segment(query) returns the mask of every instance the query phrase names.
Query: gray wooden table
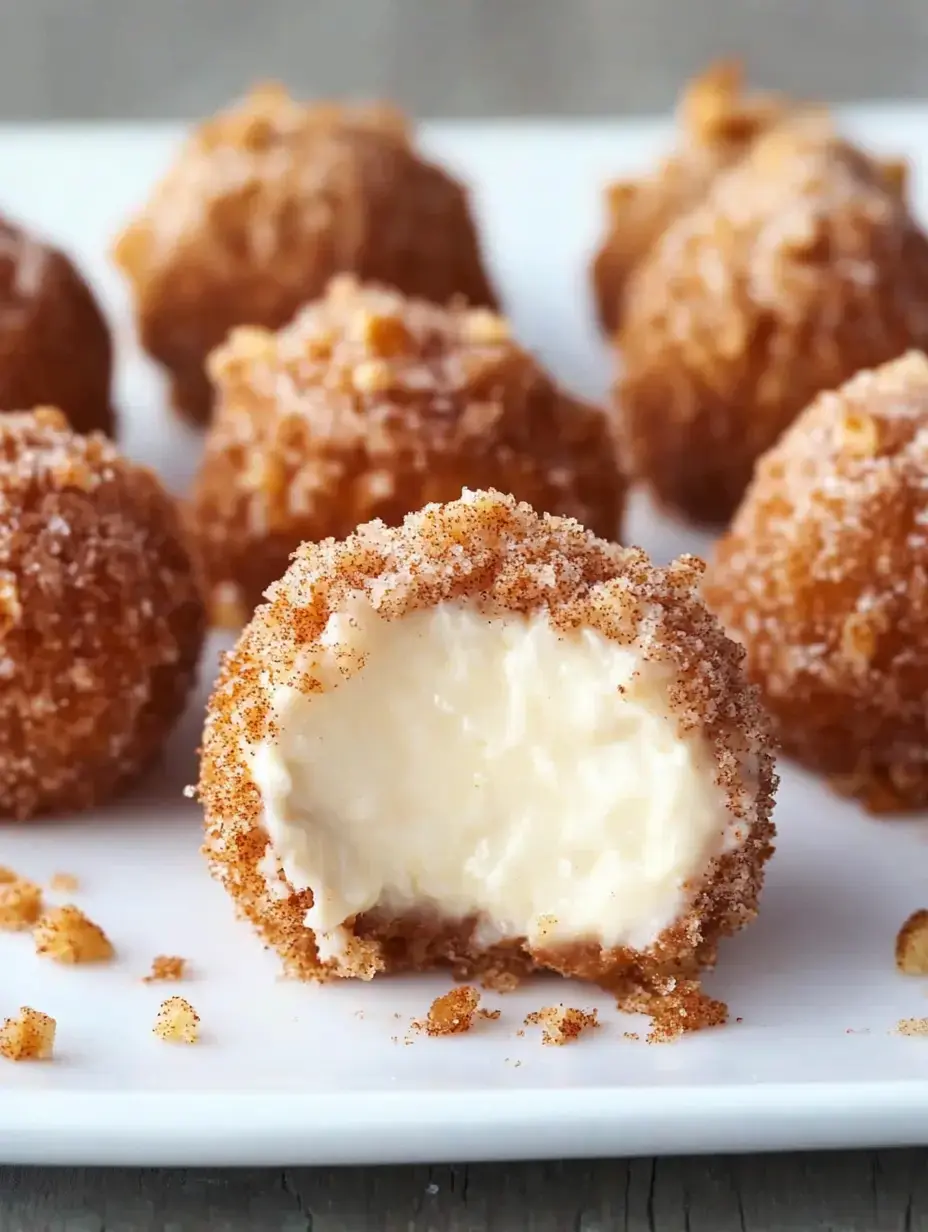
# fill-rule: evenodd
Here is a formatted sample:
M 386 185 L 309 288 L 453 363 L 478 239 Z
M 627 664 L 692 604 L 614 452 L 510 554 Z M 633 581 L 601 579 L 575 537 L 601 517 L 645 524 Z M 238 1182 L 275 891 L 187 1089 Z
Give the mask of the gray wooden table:
M 680 81 L 718 53 L 743 53 L 758 81 L 801 94 L 831 99 L 919 96 L 928 91 L 928 5 L 916 0 L 487 0 L 222 0 L 0 0 L 0 120 L 67 117 L 188 117 L 219 106 L 257 76 L 280 76 L 298 93 L 387 94 L 421 115 L 615 114 L 669 107 Z M 928 1232 L 928 1150 L 830 1155 L 460 1167 L 218 1172 L 0 1169 L 0 1232 L 184 1232 L 188 1229 L 338 1232 L 513 1229 L 643 1232 Z
M 0 1169 L 0 1232 L 234 1232 L 586 1232 L 928 1232 L 928 1150 L 832 1154 L 432 1167 L 213 1171 L 185 1170 Z

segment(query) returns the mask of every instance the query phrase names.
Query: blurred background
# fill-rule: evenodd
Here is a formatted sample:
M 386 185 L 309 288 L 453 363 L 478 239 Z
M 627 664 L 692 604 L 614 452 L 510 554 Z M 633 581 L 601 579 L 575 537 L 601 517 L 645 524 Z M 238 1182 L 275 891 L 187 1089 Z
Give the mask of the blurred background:
M 744 55 L 753 82 L 831 101 L 928 96 L 928 2 L 924 0 L 261 0 L 0 0 L 0 120 L 194 117 L 217 108 L 258 77 L 277 77 L 301 95 L 355 94 L 392 97 L 422 117 L 639 114 L 667 109 L 682 81 L 716 55 L 734 52 Z

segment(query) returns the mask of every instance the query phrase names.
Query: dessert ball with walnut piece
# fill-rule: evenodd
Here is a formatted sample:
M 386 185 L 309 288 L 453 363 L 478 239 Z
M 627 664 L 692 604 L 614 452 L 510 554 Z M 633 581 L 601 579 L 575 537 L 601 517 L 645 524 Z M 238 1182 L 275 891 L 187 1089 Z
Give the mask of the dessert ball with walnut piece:
M 60 809 L 71 812 L 103 801 L 129 782 L 152 760 L 181 710 L 194 677 L 204 631 L 203 601 L 175 508 L 154 474 L 125 460 L 108 440 L 97 434 L 81 437 L 70 431 L 61 412 L 47 409 L 0 416 L 0 816 L 22 819 Z
M 603 542 L 572 520 L 540 515 L 506 495 L 468 492 L 459 500 L 411 514 L 395 529 L 374 521 L 344 540 L 303 545 L 227 658 L 208 710 L 198 791 L 206 818 L 205 851 L 215 874 L 295 976 L 320 980 L 440 966 L 501 986 L 536 968 L 606 983 L 623 999 L 668 996 L 714 961 L 718 940 L 752 919 L 771 846 L 774 776 L 765 718 L 741 671 L 741 655 L 698 597 L 700 563 L 687 557 L 664 569 L 653 566 L 641 551 Z
M 818 392 L 834 388 L 863 367 L 876 366 L 928 341 L 928 240 L 910 216 L 903 199 L 899 170 L 876 162 L 839 139 L 816 117 L 779 127 L 756 141 L 744 161 L 718 179 L 704 202 L 672 225 L 634 274 L 619 339 L 624 372 L 617 391 L 619 419 L 630 467 L 663 504 L 704 525 L 729 521 L 751 477 L 755 463 Z
M 76 432 L 85 433 L 96 430 L 111 434 L 115 425 L 111 401 L 112 348 L 109 330 L 91 289 L 67 256 L 0 216 L 0 413 L 42 405 L 59 406 Z
M 239 330 L 209 359 L 219 398 L 192 502 L 192 517 L 208 579 L 214 618 L 220 623 L 240 624 L 249 617 L 267 585 L 283 574 L 292 552 L 302 541 L 344 536 L 375 516 L 392 525 L 425 503 L 456 498 L 464 486 L 493 486 L 546 511 L 574 516 L 606 539 L 618 536 L 625 488 L 605 414 L 560 392 L 534 360 L 511 340 L 506 322 L 485 308 L 440 307 L 342 276 L 332 283 L 325 298 L 309 306 L 282 332 Z
M 213 396 L 204 367 L 205 357 L 235 325 L 282 326 L 339 271 L 398 287 L 405 293 L 443 303 L 456 296 L 475 304 L 492 305 L 496 300 L 485 271 L 467 193 L 460 184 L 418 152 L 404 117 L 387 106 L 308 106 L 292 100 L 280 86 L 258 88 L 241 103 L 202 125 L 192 136 L 140 215 L 116 241 L 115 258 L 135 287 L 142 343 L 170 374 L 176 407 L 195 420 L 208 420 Z
M 928 806 L 928 359 L 914 352 L 875 371 L 861 372 L 836 392 L 820 395 L 762 461 L 728 536 L 721 542 L 704 584 L 707 601 L 746 650 L 748 671 L 760 685 L 784 749 L 876 812 Z
M 787 115 L 787 103 L 773 95 L 744 95 L 741 65 L 734 61 L 717 62 L 686 86 L 678 107 L 678 135 L 676 148 L 649 174 L 609 184 L 606 189 L 607 231 L 593 265 L 594 290 L 601 324 L 610 334 L 619 327 L 628 279 L 632 271 L 672 222 L 703 200 L 717 175 L 741 159 L 758 136 Z

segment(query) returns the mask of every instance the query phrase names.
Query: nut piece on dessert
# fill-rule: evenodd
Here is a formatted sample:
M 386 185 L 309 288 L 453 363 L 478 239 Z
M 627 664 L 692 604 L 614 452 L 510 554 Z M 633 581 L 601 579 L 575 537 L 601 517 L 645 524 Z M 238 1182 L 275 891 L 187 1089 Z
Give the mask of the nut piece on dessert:
M 39 1011 L 26 1007 L 22 1007 L 18 1018 L 5 1019 L 0 1026 L 0 1057 L 13 1061 L 48 1060 L 52 1058 L 57 1023 L 55 1019 Z
M 743 503 L 705 578 L 706 600 L 746 650 L 748 673 L 759 683 L 784 750 L 877 812 L 928 806 L 928 521 L 924 497 L 928 481 L 928 359 L 914 352 L 880 368 L 860 373 L 836 392 L 821 394 L 761 462 Z
M 631 272 L 673 221 L 700 203 L 719 173 L 738 162 L 759 135 L 783 119 L 788 112 L 786 101 L 769 94 L 744 94 L 742 65 L 732 60 L 715 63 L 686 86 L 678 107 L 676 148 L 650 174 L 609 184 L 606 189 L 607 231 L 592 267 L 593 283 L 600 321 L 604 330 L 612 334 L 620 324 L 626 287 Z
M 834 136 L 826 124 L 811 118 L 775 129 L 755 142 L 743 162 L 719 178 L 704 202 L 671 226 L 635 273 L 618 339 L 624 367 L 617 391 L 617 414 L 629 466 L 665 506 L 703 524 L 727 524 L 745 491 L 756 462 L 816 394 L 839 385 L 861 368 L 880 365 L 914 346 L 928 345 L 928 241 L 908 212 L 897 185 L 888 183 L 886 169 Z
M 606 538 L 617 538 L 626 488 L 605 414 L 565 394 L 511 338 L 506 321 L 488 310 L 437 306 L 343 276 L 280 333 L 240 329 L 209 360 L 219 397 L 192 503 L 192 520 L 206 571 L 214 622 L 242 625 L 302 541 L 344 536 L 375 517 L 393 525 L 425 503 L 456 498 L 464 487 L 496 487 L 549 512 L 573 516 Z
M 901 972 L 912 975 L 928 975 L 928 910 L 921 909 L 912 913 L 904 923 L 897 936 L 895 948 L 896 965 Z
M 467 191 L 444 170 L 421 157 L 405 118 L 389 106 L 306 105 L 289 98 L 281 86 L 269 85 L 254 90 L 244 101 L 204 123 L 195 131 L 137 219 L 119 236 L 113 255 L 134 286 L 143 345 L 170 373 L 176 407 L 198 422 L 209 419 L 213 396 L 203 362 L 232 327 L 248 324 L 278 329 L 306 302 L 322 293 L 331 276 L 344 271 L 394 286 L 407 293 L 443 304 L 456 296 L 475 304 L 493 305 L 496 298 L 485 272 Z
M 124 459 L 110 442 L 96 433 L 84 438 L 71 432 L 59 411 L 45 409 L 0 417 L 0 816 L 24 819 L 61 808 L 71 812 L 105 800 L 139 774 L 153 758 L 182 708 L 193 680 L 204 631 L 202 599 L 175 508 L 154 474 Z
M 598 1010 L 586 1011 L 561 1004 L 555 1006 L 544 1007 L 540 1010 L 529 1014 L 525 1019 L 525 1025 L 540 1025 L 542 1029 L 542 1041 L 545 1046 L 561 1046 L 577 1040 L 585 1031 L 599 1027 Z
M 691 557 L 659 569 L 641 552 L 600 541 L 573 520 L 542 516 L 498 492 L 465 493 L 461 499 L 411 514 L 398 529 L 371 522 L 345 540 L 303 545 L 227 658 L 208 710 L 198 791 L 206 813 L 205 851 L 213 871 L 294 976 L 322 980 L 449 965 L 459 978 L 517 976 L 541 968 L 604 983 L 620 993 L 645 988 L 657 993 L 714 962 L 718 941 L 753 917 L 772 838 L 773 768 L 765 721 L 754 690 L 742 680 L 740 649 L 727 639 L 698 596 L 701 565 Z
M 175 996 L 165 1000 L 160 1007 L 152 1032 L 166 1042 L 177 1043 L 194 1044 L 198 1042 L 200 1017 L 192 1005 L 183 997 Z
M 92 291 L 68 257 L 0 215 L 0 413 L 41 405 L 59 406 L 76 432 L 85 433 L 96 430 L 112 435 L 115 426 L 111 400 L 112 346 L 109 329 Z
M 75 906 L 68 905 L 49 910 L 36 924 L 33 935 L 36 947 L 36 953 L 63 964 L 74 965 L 108 961 L 114 954 L 113 946 L 102 929 Z

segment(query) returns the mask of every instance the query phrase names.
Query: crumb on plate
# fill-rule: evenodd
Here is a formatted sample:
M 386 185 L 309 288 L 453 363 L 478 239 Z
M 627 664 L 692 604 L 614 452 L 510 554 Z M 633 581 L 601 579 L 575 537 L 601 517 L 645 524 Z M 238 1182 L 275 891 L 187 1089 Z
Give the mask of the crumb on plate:
M 928 1018 L 908 1018 L 899 1020 L 896 1030 L 898 1034 L 908 1036 L 928 1036 Z
M 176 996 L 166 999 L 160 1006 L 153 1030 L 158 1037 L 165 1041 L 192 1044 L 198 1042 L 200 1017 L 191 1004 L 183 997 Z
M 702 991 L 697 980 L 685 979 L 673 979 L 660 996 L 643 995 L 631 998 L 620 998 L 620 1008 L 647 1014 L 652 1020 L 652 1026 L 646 1038 L 648 1043 L 663 1043 L 675 1041 L 684 1034 L 726 1024 L 728 1020 L 728 1008 L 725 1003 L 709 996 Z
M 561 1004 L 556 1006 L 548 1006 L 529 1014 L 525 1019 L 526 1025 L 540 1025 L 542 1029 L 542 1041 L 544 1045 L 561 1046 L 574 1041 L 585 1031 L 599 1026 L 598 1013 L 596 1009 L 586 1011 Z
M 80 964 L 107 961 L 113 957 L 115 950 L 103 930 L 73 904 L 51 909 L 35 925 L 34 936 L 37 954 L 48 957 L 63 964 Z
M 42 893 L 39 886 L 19 876 L 6 868 L 0 868 L 0 930 L 9 931 L 23 931 L 33 926 L 41 913 L 42 909 Z
M 922 908 L 912 913 L 902 926 L 897 936 L 895 946 L 895 959 L 897 967 L 901 972 L 911 975 L 928 975 L 928 910 Z
M 13 1061 L 47 1060 L 52 1058 L 57 1020 L 41 1012 L 25 1006 L 20 1009 L 19 1017 L 6 1019 L 0 1026 L 0 1056 Z
M 427 1017 L 424 1021 L 414 1022 L 413 1026 L 431 1036 L 444 1036 L 467 1032 L 471 1029 L 478 1012 L 480 993 L 475 987 L 464 985 L 452 989 L 434 1000 L 429 1008 Z
M 79 880 L 72 874 L 64 872 L 58 872 L 53 875 L 48 886 L 52 891 L 59 892 L 75 892 L 79 887 Z
M 159 955 L 153 958 L 150 975 L 143 977 L 143 982 L 149 983 L 167 981 L 178 981 L 184 978 L 187 960 L 182 957 L 174 956 Z

